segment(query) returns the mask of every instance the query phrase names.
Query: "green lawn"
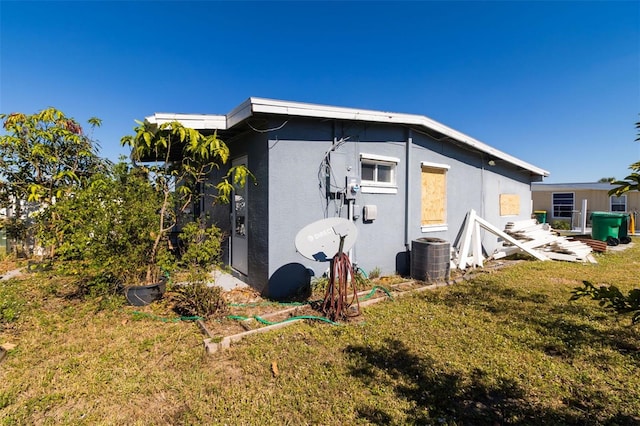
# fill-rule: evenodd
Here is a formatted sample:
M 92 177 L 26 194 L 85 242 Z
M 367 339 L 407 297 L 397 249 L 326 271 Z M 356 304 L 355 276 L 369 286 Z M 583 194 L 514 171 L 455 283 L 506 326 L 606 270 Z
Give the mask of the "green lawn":
M 42 275 L 0 282 L 0 344 L 15 344 L 0 366 L 0 421 L 4 424 L 126 424 L 331 425 L 372 424 L 497 425 L 501 424 L 552 425 L 640 425 L 640 328 L 630 326 L 629 317 L 615 317 L 590 300 L 569 301 L 572 289 L 586 279 L 596 284 L 614 284 L 626 291 L 639 285 L 640 245 L 636 239 L 635 246 L 623 252 L 598 255 L 598 264 L 527 261 L 492 272 L 479 271 L 471 281 L 387 301 L 366 308 L 360 321 L 342 326 L 305 322 L 244 339 L 225 352 L 205 356 L 198 327 L 192 322 L 163 322 L 151 317 L 135 317 L 132 307 L 118 305 L 107 299 L 75 298 L 73 286 L 60 277 Z M 167 316 L 161 305 L 150 312 Z

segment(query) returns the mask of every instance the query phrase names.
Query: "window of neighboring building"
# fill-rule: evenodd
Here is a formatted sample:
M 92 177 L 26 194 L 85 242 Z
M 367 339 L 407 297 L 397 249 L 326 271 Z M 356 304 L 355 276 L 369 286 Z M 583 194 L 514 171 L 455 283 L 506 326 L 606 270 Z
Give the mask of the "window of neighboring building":
M 610 199 L 610 211 L 613 212 L 626 212 L 627 210 L 627 197 L 626 195 L 622 195 L 618 197 L 616 196 L 611 196 Z
M 572 212 L 574 209 L 574 193 L 552 193 L 552 200 L 553 218 L 572 218 Z
M 439 231 L 447 229 L 446 194 L 446 189 L 447 185 L 446 176 L 450 166 L 443 164 L 424 162 L 421 165 L 421 228 L 422 232 Z
M 400 160 L 394 157 L 383 156 L 372 154 L 363 154 L 360 154 L 361 175 L 360 173 L 362 193 L 389 193 L 393 194 L 397 193 L 396 170 L 398 164 Z

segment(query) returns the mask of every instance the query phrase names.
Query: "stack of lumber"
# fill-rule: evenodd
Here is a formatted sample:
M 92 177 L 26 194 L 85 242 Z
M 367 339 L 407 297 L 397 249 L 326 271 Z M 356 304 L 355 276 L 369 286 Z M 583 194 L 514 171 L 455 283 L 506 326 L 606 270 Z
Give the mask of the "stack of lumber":
M 590 235 L 575 235 L 570 237 L 577 240 L 578 240 L 590 246 L 594 252 L 605 252 L 607 249 L 607 243 L 603 241 L 592 239 Z
M 537 251 L 550 259 L 569 261 L 597 263 L 592 254 L 592 248 L 584 242 L 567 237 L 560 236 L 547 224 L 540 224 L 534 219 L 506 223 L 505 232 L 506 233 L 521 243 L 516 247 L 505 247 L 505 254 L 512 254 L 508 252 L 518 251 L 524 247 Z

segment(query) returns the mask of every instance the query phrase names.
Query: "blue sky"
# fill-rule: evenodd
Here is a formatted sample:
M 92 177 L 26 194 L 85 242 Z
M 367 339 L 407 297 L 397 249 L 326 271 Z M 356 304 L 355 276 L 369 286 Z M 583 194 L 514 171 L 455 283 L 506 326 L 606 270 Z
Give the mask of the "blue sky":
M 0 5 L 0 112 L 35 112 L 52 105 L 83 122 L 95 115 L 103 120 L 103 126 L 93 134 L 102 145 L 102 155 L 114 159 L 126 151 L 118 145 L 121 137 L 132 132 L 134 121 L 157 112 L 225 114 L 250 96 L 425 115 L 552 173 L 546 182 L 586 182 L 612 176 L 623 179 L 631 163 L 640 160 L 640 147 L 634 126 L 640 115 L 640 1 L 503 2 L 334 2 L 176 2 L 126 1 L 16 2 L 1 0 Z

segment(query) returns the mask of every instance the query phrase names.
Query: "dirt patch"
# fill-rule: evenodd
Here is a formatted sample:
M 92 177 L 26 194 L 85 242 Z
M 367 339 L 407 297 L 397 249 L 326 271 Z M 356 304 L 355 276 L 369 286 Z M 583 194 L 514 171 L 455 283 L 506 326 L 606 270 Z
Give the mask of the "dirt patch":
M 250 288 L 238 288 L 223 292 L 223 297 L 226 303 L 226 310 L 213 317 L 199 322 L 204 336 L 213 338 L 215 340 L 280 323 L 301 319 L 308 321 L 330 322 L 325 316 L 321 308 L 324 294 L 314 294 L 305 301 L 278 302 L 262 298 L 259 293 Z M 389 297 L 392 293 L 396 294 L 414 290 L 424 284 L 406 280 L 396 277 L 379 279 L 371 282 L 369 288 L 360 291 L 359 300 L 363 302 L 371 299 Z M 349 318 L 344 321 L 358 320 L 356 318 Z M 144 311 L 153 308 L 143 307 Z

